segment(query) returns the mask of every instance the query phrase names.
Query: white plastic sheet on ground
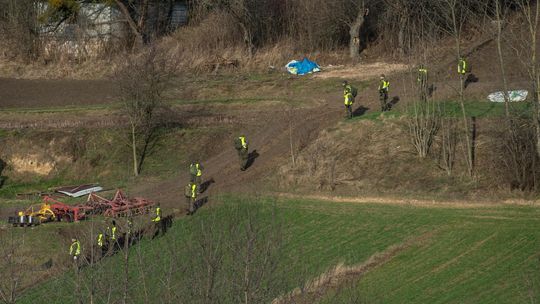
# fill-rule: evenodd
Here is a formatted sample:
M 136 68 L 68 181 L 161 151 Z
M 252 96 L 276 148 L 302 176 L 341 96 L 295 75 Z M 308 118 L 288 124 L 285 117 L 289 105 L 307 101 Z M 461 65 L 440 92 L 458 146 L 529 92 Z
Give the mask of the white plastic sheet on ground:
M 296 60 L 291 60 L 286 66 L 287 71 L 291 74 L 296 75 L 297 75 L 298 72 L 296 67 L 294 65 L 299 62 Z
M 511 91 L 508 91 L 508 95 L 510 103 L 511 102 L 518 102 L 525 101 L 528 95 L 528 91 L 526 90 L 515 90 Z M 505 100 L 504 95 L 502 91 L 498 91 L 500 92 L 496 92 L 489 94 L 487 98 L 492 102 L 505 102 Z

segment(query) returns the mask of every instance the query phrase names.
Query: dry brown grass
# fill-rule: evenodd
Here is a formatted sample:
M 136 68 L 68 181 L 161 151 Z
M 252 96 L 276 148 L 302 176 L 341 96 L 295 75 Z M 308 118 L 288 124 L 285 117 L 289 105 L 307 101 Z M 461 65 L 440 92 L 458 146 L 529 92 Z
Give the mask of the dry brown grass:
M 76 63 L 68 60 L 64 60 L 46 63 L 40 60 L 29 63 L 18 61 L 0 56 L 0 76 L 7 78 L 42 79 L 101 79 L 111 76 L 117 65 L 117 59 L 91 59 Z
M 437 139 L 428 159 L 419 159 L 415 154 L 402 117 L 390 118 L 386 115 L 375 120 L 365 119 L 348 123 L 342 123 L 331 129 L 323 130 L 318 137 L 297 155 L 295 166 L 282 166 L 278 171 L 278 185 L 283 192 L 289 192 L 293 189 L 298 193 L 313 195 L 315 191 L 322 195 L 370 198 L 383 197 L 383 202 L 388 202 L 388 198 L 398 198 L 399 203 L 407 202 L 413 199 L 432 199 L 435 205 L 440 201 L 457 202 L 475 205 L 479 203 L 492 204 L 496 202 L 527 203 L 536 203 L 536 198 L 533 193 L 511 190 L 508 182 L 501 173 L 501 167 L 497 165 L 497 160 L 501 155 L 497 147 L 498 133 L 495 132 L 498 121 L 492 118 L 477 119 L 478 131 L 476 145 L 476 175 L 473 179 L 466 175 L 464 160 L 460 144 L 457 149 L 458 153 L 454 173 L 450 176 L 438 166 L 440 140 Z
M 292 41 L 288 39 L 281 40 L 272 45 L 257 49 L 251 57 L 246 48 L 240 43 L 235 42 L 237 38 L 231 38 L 232 43 L 222 45 L 221 41 L 230 36 L 225 33 L 220 37 L 216 38 L 214 43 L 207 42 L 206 31 L 211 31 L 206 29 L 203 25 L 196 27 L 188 27 L 167 38 L 163 41 L 162 46 L 168 50 L 170 56 L 178 57 L 182 70 L 199 73 L 234 72 L 260 72 L 276 70 L 284 70 L 285 65 L 291 60 L 306 57 L 316 61 L 321 65 L 330 64 L 342 64 L 348 60 L 344 56 L 343 51 L 305 53 L 297 49 Z
M 285 37 L 273 43 L 267 43 L 256 48 L 255 52 L 251 55 L 243 42 L 240 27 L 231 16 L 225 13 L 213 12 L 197 24 L 181 27 L 175 32 L 156 41 L 154 45 L 161 49 L 165 49 L 169 57 L 177 61 L 182 71 L 189 73 L 239 73 L 268 71 L 277 69 L 283 70 L 286 63 L 293 59 L 301 59 L 305 57 L 315 60 L 322 65 L 339 65 L 349 62 L 345 49 L 334 51 L 319 51 L 305 52 L 304 48 L 291 38 Z M 0 76 L 14 78 L 53 78 L 96 79 L 111 76 L 126 56 L 130 56 L 129 52 L 119 44 L 115 45 L 116 49 L 111 49 L 98 56 L 90 56 L 75 58 L 56 49 L 51 54 L 42 56 L 32 62 L 23 62 L 8 56 L 0 48 Z M 84 41 L 80 45 L 84 47 Z
M 320 60 L 319 64 L 341 64 L 348 61 L 344 51 L 314 52 L 304 52 L 298 44 L 290 38 L 284 38 L 274 43 L 270 43 L 257 48 L 251 57 L 243 42 L 240 29 L 231 16 L 223 13 L 213 13 L 196 25 L 192 25 L 181 28 L 170 36 L 163 39 L 160 46 L 168 50 L 170 56 L 178 57 L 181 67 L 185 70 L 201 73 L 214 72 L 225 70 L 237 72 L 264 71 L 278 69 L 284 69 L 285 64 L 291 60 L 306 57 L 316 60 Z

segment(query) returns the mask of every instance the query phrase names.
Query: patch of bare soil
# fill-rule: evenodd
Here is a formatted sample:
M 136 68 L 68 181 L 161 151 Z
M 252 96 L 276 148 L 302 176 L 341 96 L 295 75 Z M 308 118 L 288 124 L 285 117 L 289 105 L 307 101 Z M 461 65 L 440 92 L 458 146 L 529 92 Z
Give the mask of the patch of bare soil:
M 291 136 L 293 149 L 295 154 L 306 147 L 319 136 L 320 131 L 335 125 L 344 118 L 345 110 L 341 101 L 337 102 L 335 97 L 341 94 L 339 88 L 336 93 L 322 94 L 315 92 L 310 96 L 322 101 L 311 105 L 292 109 L 288 111 L 283 107 L 274 105 L 263 107 L 256 105 L 252 107 L 245 105 L 237 109 L 233 109 L 233 113 L 239 113 L 232 128 L 238 130 L 228 138 L 216 138 L 216 142 L 220 144 L 219 151 L 212 157 L 201 162 L 205 168 L 204 179 L 213 182 L 208 189 L 199 198 L 211 197 L 216 194 L 226 192 L 255 194 L 265 192 L 268 188 L 268 181 L 274 178 L 277 167 L 291 163 Z M 138 186 L 134 191 L 141 195 L 152 195 L 157 200 L 171 207 L 178 208 L 178 200 L 183 197 L 183 187 L 189 180 L 187 167 L 186 170 L 164 181 L 149 182 Z M 233 144 L 234 137 L 244 134 L 248 139 L 251 158 L 251 164 L 246 172 L 240 170 L 239 159 Z
M 418 237 L 408 240 L 403 243 L 391 246 L 382 252 L 376 253 L 370 257 L 362 264 L 347 266 L 341 263 L 332 268 L 326 272 L 308 282 L 302 288 L 297 288 L 288 294 L 277 298 L 272 301 L 272 304 L 285 304 L 292 303 L 296 304 L 303 303 L 314 303 L 317 299 L 321 299 L 326 294 L 330 291 L 337 289 L 347 283 L 356 281 L 368 272 L 390 261 L 401 252 L 409 248 L 414 245 L 422 244 L 432 238 L 435 232 L 427 232 Z
M 399 63 L 391 63 L 377 62 L 375 63 L 365 63 L 352 66 L 329 66 L 323 68 L 322 72 L 314 74 L 313 78 L 320 78 L 324 79 L 329 78 L 338 78 L 349 79 L 366 80 L 378 77 L 382 74 L 388 75 L 404 71 L 410 68 L 408 65 Z
M 290 161 L 290 124 L 294 125 L 293 137 L 295 150 L 302 146 L 306 146 L 317 137 L 321 130 L 335 124 L 341 118 L 341 105 L 330 103 L 322 106 L 297 109 L 290 116 L 286 115 L 282 109 L 276 108 L 255 109 L 243 111 L 244 115 L 238 117 L 234 129 L 239 131 L 235 134 L 231 134 L 230 138 L 215 138 L 221 145 L 215 156 L 203 161 L 205 180 L 213 181 L 208 190 L 200 197 L 204 197 L 221 192 L 229 192 L 256 193 L 264 190 L 264 182 L 273 175 L 277 167 Z M 178 206 L 178 198 L 183 196 L 183 185 L 188 182 L 189 178 L 186 171 L 164 182 L 148 183 L 139 187 L 134 191 L 141 194 L 150 193 L 156 196 L 156 200 L 167 203 L 171 206 Z M 247 171 L 241 171 L 238 157 L 233 145 L 234 137 L 244 133 L 248 140 L 252 159 L 251 164 Z
M 21 108 L 40 107 L 63 106 L 76 106 L 98 104 L 105 104 L 113 102 L 117 100 L 117 90 L 113 82 L 109 80 L 59 80 L 25 79 L 0 78 L 0 107 L 14 107 Z
M 63 109 L 56 111 L 39 110 L 34 112 L 31 108 L 22 110 L 12 110 L 0 111 L 0 129 L 12 130 L 23 129 L 35 129 L 39 130 L 60 129 L 95 128 L 109 128 L 128 125 L 129 121 L 120 108 L 119 110 L 113 109 L 103 109 L 85 110 L 75 109 L 71 111 L 67 109 Z M 195 127 L 226 126 L 238 124 L 239 121 L 257 121 L 261 111 L 252 111 L 248 109 L 241 111 L 231 106 L 217 106 L 210 108 L 203 105 L 180 105 L 171 107 L 157 113 L 160 123 L 171 126 Z

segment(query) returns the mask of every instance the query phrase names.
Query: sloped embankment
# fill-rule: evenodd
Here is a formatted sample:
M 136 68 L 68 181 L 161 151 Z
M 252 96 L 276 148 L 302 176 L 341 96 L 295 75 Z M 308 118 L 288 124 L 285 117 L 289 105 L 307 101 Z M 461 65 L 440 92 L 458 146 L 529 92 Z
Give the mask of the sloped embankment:
M 297 158 L 295 166 L 287 165 L 279 169 L 279 183 L 282 190 L 295 189 L 301 192 L 332 192 L 338 195 L 380 195 L 421 196 L 452 199 L 482 197 L 490 193 L 508 192 L 508 187 L 500 173 L 496 139 L 497 133 L 495 123 L 488 118 L 477 122 L 480 130 L 475 141 L 476 153 L 476 178 L 467 177 L 464 160 L 464 151 L 459 143 L 456 148 L 456 160 L 453 174 L 449 175 L 439 165 L 441 151 L 440 146 L 441 139 L 437 137 L 428 157 L 424 159 L 418 157 L 411 143 L 406 118 L 389 118 L 382 116 L 374 120 L 365 119 L 341 123 L 335 127 L 322 131 L 317 139 L 304 149 Z

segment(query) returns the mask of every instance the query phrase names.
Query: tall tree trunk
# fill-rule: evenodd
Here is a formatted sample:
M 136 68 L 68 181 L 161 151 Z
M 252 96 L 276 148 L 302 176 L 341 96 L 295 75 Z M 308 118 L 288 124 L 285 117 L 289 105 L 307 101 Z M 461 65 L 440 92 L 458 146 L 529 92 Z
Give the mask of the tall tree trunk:
M 535 111 L 534 121 L 536 128 L 536 138 L 537 136 L 536 148 L 538 157 L 540 158 L 540 74 L 538 70 L 537 55 L 537 39 L 538 23 L 540 20 L 540 7 L 537 3 L 534 8 L 534 17 L 530 7 L 529 8 L 529 24 L 531 39 L 531 77 L 533 81 L 534 99 L 533 101 L 536 108 Z
M 535 82 L 533 87 L 534 89 L 534 101 L 533 99 L 534 107 L 534 115 L 533 115 L 535 127 L 536 127 L 536 148 L 538 157 L 540 158 L 540 75 L 537 73 L 535 76 Z
M 134 44 L 133 45 L 133 49 L 137 49 L 141 48 L 144 44 L 144 39 L 141 30 L 137 24 L 133 19 L 128 8 L 127 7 L 123 2 L 119 0 L 115 0 L 116 5 L 117 5 L 128 24 L 135 38 Z
M 360 54 L 360 30 L 365 22 L 365 17 L 367 16 L 367 12 L 362 4 L 359 10 L 356 17 L 355 21 L 351 24 L 349 32 L 350 38 L 349 46 L 350 56 L 351 59 L 358 59 Z
M 398 45 L 400 53 L 403 54 L 405 53 L 405 28 L 402 26 L 400 26 L 398 34 Z
M 149 0 L 144 0 L 141 6 L 140 14 L 139 19 L 137 23 L 137 27 L 139 30 L 140 36 L 141 34 L 142 43 L 146 43 L 150 35 L 149 34 L 146 30 L 146 26 L 145 26 L 147 21 L 149 4 Z
M 134 123 L 132 121 L 131 126 L 132 147 L 133 165 L 134 175 L 137 176 L 139 175 L 139 168 L 137 158 L 136 139 L 136 128 Z
M 253 55 L 254 47 L 253 42 L 253 38 L 251 32 L 245 24 L 244 22 L 239 22 L 239 24 L 242 30 L 243 34 L 243 39 L 245 44 L 248 51 L 249 56 L 252 57 Z
M 123 247 L 124 251 L 123 264 L 124 264 L 123 291 L 122 303 L 124 304 L 128 303 L 129 285 L 130 281 L 129 280 L 129 239 L 130 235 L 129 231 L 125 235 Z
M 503 84 L 503 94 L 505 105 L 505 114 L 508 121 L 510 113 L 509 112 L 509 104 L 508 87 L 507 83 L 506 74 L 502 49 L 502 23 L 503 21 L 501 17 L 502 16 L 501 7 L 499 0 L 495 0 L 497 29 L 497 40 L 496 38 L 498 56 L 501 73 Z
M 465 107 L 464 94 L 464 84 L 465 80 L 463 74 L 459 72 L 459 78 L 460 86 L 459 90 L 460 100 L 460 108 L 461 106 L 463 124 L 466 148 L 467 149 L 466 156 L 466 161 L 468 169 L 468 172 L 471 177 L 474 175 L 474 152 L 472 144 L 471 135 L 471 130 L 469 126 L 468 120 Z M 457 61 L 458 63 L 462 56 L 461 51 L 461 24 L 458 24 L 456 13 L 456 1 L 448 3 L 451 15 L 452 20 L 453 32 L 456 45 L 456 49 Z
M 407 4 L 403 4 L 402 7 L 403 12 L 402 13 L 399 18 L 398 44 L 399 50 L 401 54 L 405 54 L 406 46 L 405 47 L 407 23 L 409 15 L 408 11 L 406 7 Z

